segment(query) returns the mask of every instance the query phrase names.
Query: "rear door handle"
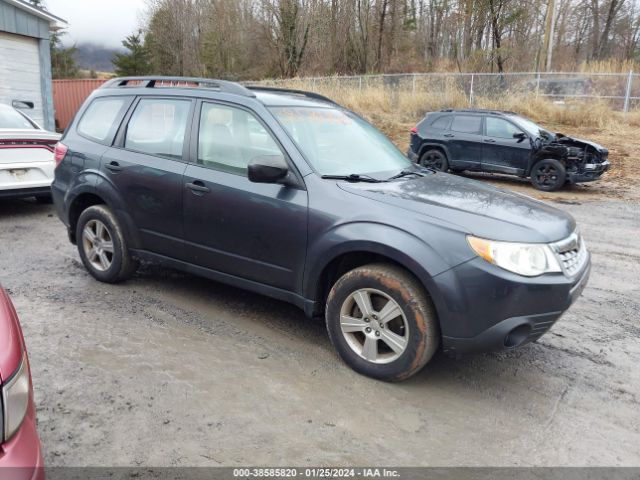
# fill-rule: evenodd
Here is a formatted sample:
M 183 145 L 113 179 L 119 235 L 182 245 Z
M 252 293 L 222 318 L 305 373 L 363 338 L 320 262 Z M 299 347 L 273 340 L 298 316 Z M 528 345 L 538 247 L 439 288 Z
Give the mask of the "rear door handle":
M 199 180 L 194 180 L 193 182 L 185 184 L 187 188 L 188 188 L 193 191 L 191 192 L 198 193 L 209 193 L 211 189 L 203 184 L 205 183 Z
M 119 172 L 123 170 L 123 167 L 120 166 L 118 162 L 114 161 L 113 161 L 109 163 L 104 166 L 109 170 L 114 173 Z
M 487 143 L 494 143 L 497 141 L 493 139 L 488 138 L 490 139 L 484 139 L 484 142 Z
M 444 137 L 452 138 L 456 136 L 453 134 L 444 134 Z

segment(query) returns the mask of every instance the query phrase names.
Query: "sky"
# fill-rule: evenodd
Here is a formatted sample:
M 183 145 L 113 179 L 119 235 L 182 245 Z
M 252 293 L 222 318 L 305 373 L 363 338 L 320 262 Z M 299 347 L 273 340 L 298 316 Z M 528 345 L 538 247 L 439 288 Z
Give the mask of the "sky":
M 123 39 L 129 34 L 133 32 L 141 25 L 144 12 L 146 8 L 146 0 L 45 0 L 45 4 L 48 11 L 57 16 L 62 18 L 68 22 L 67 34 L 63 38 L 63 43 L 68 46 L 77 43 L 94 43 L 110 47 L 120 47 Z

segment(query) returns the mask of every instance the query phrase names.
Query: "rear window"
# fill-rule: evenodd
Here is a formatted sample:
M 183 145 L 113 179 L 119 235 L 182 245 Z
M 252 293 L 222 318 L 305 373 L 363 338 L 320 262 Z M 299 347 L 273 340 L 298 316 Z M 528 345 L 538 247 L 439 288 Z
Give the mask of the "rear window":
M 0 105 L 0 128 L 13 129 L 35 129 L 34 125 L 24 116 L 13 108 L 4 105 Z
M 458 132 L 465 133 L 479 134 L 481 129 L 481 116 L 461 115 L 456 115 L 453 120 L 451 126 L 451 130 Z
M 451 122 L 451 116 L 449 115 L 445 115 L 436 119 L 431 125 L 432 128 L 441 130 L 445 130 L 449 129 L 449 126 Z
M 119 122 L 119 118 L 130 101 L 130 97 L 102 97 L 94 100 L 84 113 L 78 125 L 77 130 L 79 134 L 101 143 L 110 144 L 112 141 Z

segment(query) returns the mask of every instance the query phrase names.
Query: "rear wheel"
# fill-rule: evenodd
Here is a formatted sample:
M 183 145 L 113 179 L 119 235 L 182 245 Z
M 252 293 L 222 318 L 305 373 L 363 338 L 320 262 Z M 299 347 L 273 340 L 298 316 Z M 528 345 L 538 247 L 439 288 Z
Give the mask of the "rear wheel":
M 410 274 L 399 267 L 383 264 L 373 264 L 354 269 L 341 277 L 332 288 L 327 300 L 326 315 L 327 329 L 332 343 L 343 360 L 358 373 L 382 380 L 393 381 L 403 380 L 418 372 L 431 358 L 439 345 L 439 329 L 434 309 L 422 285 Z
M 83 263 L 85 267 L 93 277 L 100 281 L 110 283 L 116 283 L 130 278 L 138 267 L 137 262 L 131 257 L 118 221 L 108 207 L 104 205 L 95 205 L 84 210 L 80 216 L 76 229 L 77 246 Z
M 449 169 L 448 161 L 445 153 L 440 150 L 436 149 L 431 149 L 424 152 L 421 156 L 419 160 L 419 164 L 425 167 L 434 169 L 435 170 L 445 172 Z
M 566 171 L 564 165 L 556 159 L 545 159 L 536 163 L 532 168 L 530 176 L 530 181 L 535 188 L 544 191 L 555 191 L 560 189 L 566 183 Z

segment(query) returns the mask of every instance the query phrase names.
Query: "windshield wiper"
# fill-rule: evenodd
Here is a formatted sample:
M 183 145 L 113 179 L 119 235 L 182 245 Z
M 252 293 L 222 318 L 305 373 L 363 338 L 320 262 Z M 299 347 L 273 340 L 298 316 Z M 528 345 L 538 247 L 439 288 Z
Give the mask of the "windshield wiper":
M 322 175 L 321 178 L 326 179 L 344 180 L 352 182 L 360 182 L 377 183 L 384 182 L 384 180 L 377 179 L 373 177 L 367 175 L 355 174 L 351 174 L 347 175 Z
M 392 180 L 412 175 L 416 175 L 423 178 L 424 174 L 422 173 L 417 171 L 407 170 L 402 170 L 402 171 L 395 175 L 389 178 L 388 180 Z

